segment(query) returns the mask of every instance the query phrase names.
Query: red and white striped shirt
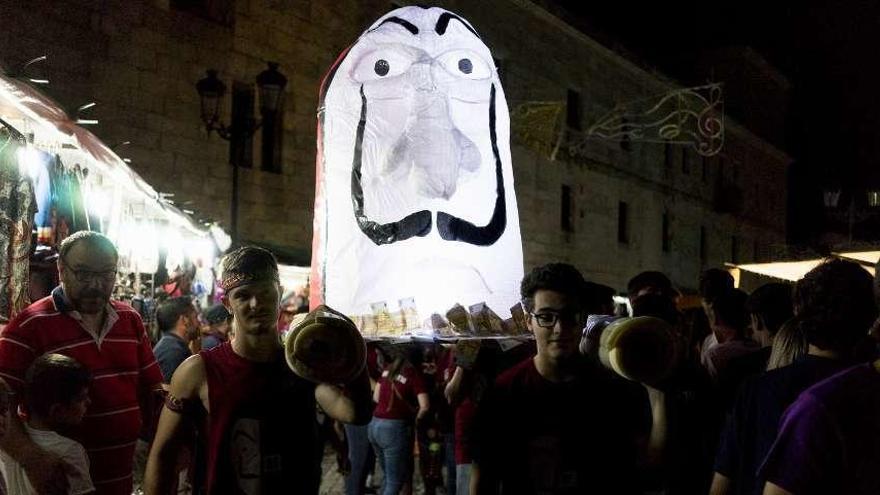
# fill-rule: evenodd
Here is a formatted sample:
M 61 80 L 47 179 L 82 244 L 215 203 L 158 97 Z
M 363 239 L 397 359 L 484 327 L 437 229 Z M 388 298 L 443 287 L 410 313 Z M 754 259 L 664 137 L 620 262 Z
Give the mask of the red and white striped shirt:
M 71 308 L 59 286 L 51 295 L 32 304 L 16 316 L 0 333 L 0 375 L 18 394 L 23 392 L 23 380 L 27 369 L 37 357 L 49 353 L 59 353 L 75 359 L 88 368 L 94 377 L 90 388 L 91 404 L 80 426 L 68 434 L 86 448 L 90 461 L 92 478 L 98 494 L 130 494 L 132 482 L 132 458 L 142 420 L 139 398 L 151 391 L 161 388 L 162 376 L 152 351 L 150 342 L 138 313 L 126 304 L 110 301 L 105 327 L 99 335 L 89 331 L 82 325 L 78 314 Z

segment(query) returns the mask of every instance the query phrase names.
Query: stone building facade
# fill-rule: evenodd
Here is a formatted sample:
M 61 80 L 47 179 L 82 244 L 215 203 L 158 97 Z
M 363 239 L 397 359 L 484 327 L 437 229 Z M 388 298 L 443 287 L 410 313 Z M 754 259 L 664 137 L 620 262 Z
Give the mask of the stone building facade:
M 338 55 L 370 23 L 396 5 L 386 1 L 252 0 L 35 0 L 31 2 L 0 0 L 0 62 L 9 72 L 28 59 L 45 54 L 50 58 L 43 67 L 30 67 L 52 81 L 44 90 L 70 110 L 92 100 L 99 104 L 88 112 L 101 123 L 93 130 L 108 144 L 131 142 L 116 149 L 157 190 L 173 194 L 176 204 L 228 225 L 231 188 L 228 143 L 203 130 L 195 84 L 209 68 L 217 70 L 231 92 L 247 97 L 267 61 L 276 61 L 289 80 L 282 114 L 283 128 L 280 161 L 263 164 L 260 131 L 254 136 L 251 166 L 241 171 L 240 238 L 279 249 L 290 262 L 308 264 L 310 257 L 315 166 L 317 92 L 324 73 Z M 515 141 L 512 146 L 526 267 L 552 260 L 571 261 L 593 280 L 623 289 L 628 278 L 642 269 L 666 270 L 681 287 L 694 287 L 700 269 L 733 261 L 741 262 L 764 258 L 772 245 L 784 243 L 787 155 L 729 118 L 722 153 L 706 161 L 687 147 L 645 143 L 595 142 L 583 157 L 549 156 Z M 618 103 L 668 91 L 676 85 L 661 75 L 636 66 L 528 0 L 455 0 L 436 3 L 469 19 L 493 51 L 511 107 L 528 101 L 561 101 L 577 105 L 584 126 Z M 228 122 L 232 98 L 227 94 L 223 115 Z

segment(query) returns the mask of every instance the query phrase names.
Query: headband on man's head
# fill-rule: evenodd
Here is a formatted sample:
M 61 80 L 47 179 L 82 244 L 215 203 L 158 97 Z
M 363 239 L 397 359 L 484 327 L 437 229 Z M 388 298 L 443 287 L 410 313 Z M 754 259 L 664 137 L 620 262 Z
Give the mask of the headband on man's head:
M 222 262 L 221 287 L 227 292 L 242 285 L 259 282 L 270 281 L 279 282 L 279 277 L 276 258 L 270 251 L 256 246 L 243 246 L 226 255 Z
M 266 271 L 259 273 L 251 273 L 235 272 L 225 273 L 220 283 L 220 284 L 226 293 L 238 287 L 252 283 L 266 281 L 280 282 L 279 277 L 277 272 L 271 272 Z

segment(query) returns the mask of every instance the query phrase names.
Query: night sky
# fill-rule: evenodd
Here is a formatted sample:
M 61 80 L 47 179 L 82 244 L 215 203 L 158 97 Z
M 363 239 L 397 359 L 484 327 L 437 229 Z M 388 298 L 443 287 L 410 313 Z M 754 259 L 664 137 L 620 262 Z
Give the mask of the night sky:
M 644 2 L 632 0 L 608 2 L 560 1 L 555 3 L 576 17 L 583 30 L 607 45 L 617 42 L 647 65 L 655 67 L 686 84 L 699 84 L 704 81 L 693 80 L 686 62 L 703 51 L 730 45 L 749 45 L 769 61 L 792 83 L 783 141 L 776 143 L 795 159 L 789 174 L 791 203 L 789 231 L 791 241 L 809 244 L 818 232 L 816 218 L 823 208 L 821 190 L 828 186 L 841 187 L 844 191 L 880 185 L 880 57 L 880 2 L 868 0 L 822 1 L 769 1 L 749 0 Z

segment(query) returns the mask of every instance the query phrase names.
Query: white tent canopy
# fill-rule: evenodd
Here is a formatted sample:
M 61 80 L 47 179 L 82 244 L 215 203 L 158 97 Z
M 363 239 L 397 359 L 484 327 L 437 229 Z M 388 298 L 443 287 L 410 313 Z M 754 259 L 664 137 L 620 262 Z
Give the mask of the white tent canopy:
M 311 269 L 310 267 L 303 267 L 283 264 L 279 264 L 279 278 L 285 294 L 289 292 L 295 291 L 308 286 Z
M 835 256 L 860 262 L 863 264 L 868 264 L 873 266 L 880 258 L 880 251 L 858 251 L 854 252 L 849 252 L 833 253 Z
M 744 264 L 729 264 L 729 266 L 745 271 L 761 275 L 794 282 L 802 278 L 808 272 L 823 262 L 825 258 L 814 258 L 805 260 Z M 835 252 L 831 256 L 858 262 L 870 273 L 874 275 L 875 271 L 873 266 L 880 257 L 880 251 L 859 251 L 855 252 Z
M 61 105 L 27 83 L 0 73 L 0 116 L 3 125 L 24 136 L 27 143 L 20 151 L 19 166 L 33 176 L 39 165 L 39 151 L 60 156 L 68 164 L 75 164 L 88 170 L 88 180 L 84 183 L 82 193 L 83 205 L 93 218 L 100 223 L 99 229 L 112 239 L 119 250 L 121 263 L 128 269 L 142 273 L 151 273 L 157 271 L 160 247 L 167 251 L 166 266 L 169 270 L 183 262 L 184 257 L 208 267 L 213 265 L 217 248 L 223 251 L 228 247 L 228 238 L 218 225 L 201 225 L 165 199 L 118 155 L 90 131 L 80 126 L 81 121 L 71 118 Z
M 176 208 L 162 201 L 159 194 L 115 153 L 90 131 L 79 126 L 67 114 L 59 104 L 26 83 L 0 74 L 0 117 L 23 133 L 32 136 L 33 146 L 53 152 L 63 149 L 79 149 L 94 169 L 133 196 L 143 199 L 153 215 L 166 220 L 172 225 L 184 229 L 197 236 L 207 236 L 207 231 L 193 223 L 191 219 Z

